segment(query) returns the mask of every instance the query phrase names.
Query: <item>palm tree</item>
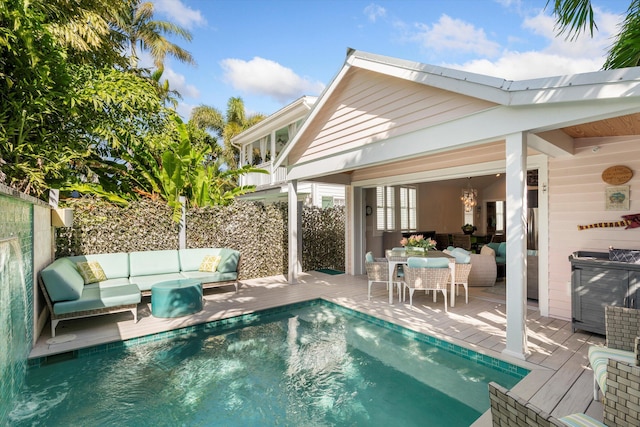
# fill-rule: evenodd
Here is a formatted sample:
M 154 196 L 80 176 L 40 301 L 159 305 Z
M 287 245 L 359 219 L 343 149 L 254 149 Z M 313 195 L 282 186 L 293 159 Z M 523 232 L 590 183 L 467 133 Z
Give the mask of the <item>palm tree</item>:
M 189 52 L 166 39 L 163 34 L 176 35 L 188 41 L 192 39 L 191 32 L 173 23 L 166 21 L 153 20 L 154 5 L 150 2 L 142 2 L 138 0 L 132 0 L 132 6 L 128 14 L 120 19 L 116 24 L 122 34 L 126 36 L 129 42 L 131 67 L 137 68 L 138 62 L 138 49 L 149 51 L 153 59 L 155 67 L 159 69 L 163 69 L 165 59 L 168 54 L 183 62 L 190 64 L 196 64 Z
M 612 69 L 636 66 L 640 65 L 640 0 L 632 0 L 628 8 L 626 17 L 621 24 L 619 33 L 614 37 L 614 42 L 610 48 L 603 69 Z M 568 39 L 573 40 L 588 29 L 591 36 L 597 28 L 592 7 L 591 0 L 554 0 L 553 13 L 556 17 L 556 26 L 558 30 L 558 35 L 565 34 Z M 548 7 L 552 0 L 547 0 Z
M 37 0 L 32 3 L 34 8 L 42 13 L 46 28 L 59 45 L 65 48 L 69 61 L 76 64 L 88 64 L 99 67 L 101 66 L 126 65 L 122 52 L 122 47 L 125 41 L 121 36 L 112 31 L 112 23 L 118 21 L 130 8 L 130 0 L 81 0 L 70 2 L 66 0 Z
M 214 133 L 217 137 L 223 141 L 223 155 L 227 166 L 232 169 L 236 169 L 239 162 L 239 150 L 230 143 L 232 138 L 265 118 L 263 114 L 255 114 L 247 116 L 242 98 L 238 97 L 233 97 L 228 100 L 226 115 L 224 117 L 221 112 L 213 107 L 202 105 L 193 109 L 190 118 L 190 122 L 196 126 Z

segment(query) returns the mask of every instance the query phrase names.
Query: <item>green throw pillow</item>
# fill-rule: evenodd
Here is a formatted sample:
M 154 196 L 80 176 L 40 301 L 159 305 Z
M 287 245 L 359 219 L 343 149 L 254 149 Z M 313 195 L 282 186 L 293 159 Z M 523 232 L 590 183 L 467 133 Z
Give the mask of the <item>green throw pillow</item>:
M 78 262 L 76 265 L 78 270 L 84 281 L 84 285 L 97 282 L 107 280 L 107 278 L 99 262 L 97 261 L 89 261 L 85 262 Z
M 198 271 L 205 272 L 216 272 L 221 260 L 221 256 L 215 255 L 208 255 L 203 258 Z

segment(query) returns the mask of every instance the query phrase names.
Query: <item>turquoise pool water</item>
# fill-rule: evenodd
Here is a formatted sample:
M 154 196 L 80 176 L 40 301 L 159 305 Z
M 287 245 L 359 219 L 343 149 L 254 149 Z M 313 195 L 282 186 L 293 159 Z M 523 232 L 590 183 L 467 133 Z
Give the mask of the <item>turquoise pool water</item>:
M 32 366 L 28 372 L 23 391 L 10 414 L 11 425 L 82 426 L 388 426 L 468 426 L 489 407 L 487 383 L 493 380 L 510 388 L 526 374 L 526 370 L 435 340 L 435 345 L 426 343 L 435 339 L 407 331 L 377 320 L 322 301 L 189 329 L 180 335 L 147 338 L 144 342 L 125 343 L 114 349 L 100 348 L 81 352 L 72 359 Z M 446 345 L 458 354 L 437 346 Z

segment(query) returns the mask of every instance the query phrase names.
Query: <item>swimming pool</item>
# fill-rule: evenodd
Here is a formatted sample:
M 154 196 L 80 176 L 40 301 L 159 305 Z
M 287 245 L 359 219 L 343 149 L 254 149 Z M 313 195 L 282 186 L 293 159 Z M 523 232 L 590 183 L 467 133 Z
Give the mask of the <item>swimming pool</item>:
M 319 300 L 313 302 L 189 328 L 180 334 L 161 335 L 121 344 L 120 348 L 108 350 L 107 346 L 77 353 L 73 359 L 31 367 L 28 372 L 25 387 L 10 415 L 12 425 L 85 426 L 128 425 L 147 426 L 294 426 L 391 425 L 468 426 L 489 407 L 487 382 L 494 381 L 510 388 L 526 374 L 526 370 Z

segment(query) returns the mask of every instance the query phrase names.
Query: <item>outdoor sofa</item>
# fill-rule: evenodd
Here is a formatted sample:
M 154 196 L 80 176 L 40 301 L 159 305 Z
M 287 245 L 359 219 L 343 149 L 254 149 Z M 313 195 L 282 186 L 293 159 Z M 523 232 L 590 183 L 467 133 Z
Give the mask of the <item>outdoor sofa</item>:
M 152 286 L 157 283 L 181 279 L 195 279 L 201 282 L 203 288 L 234 285 L 237 293 L 240 264 L 240 253 L 236 250 L 225 248 L 194 248 L 190 249 L 126 252 L 106 254 L 96 254 L 59 258 L 40 272 L 39 282 L 51 314 L 51 335 L 55 337 L 55 329 L 60 320 L 70 319 L 126 311 L 131 311 L 137 323 L 137 306 L 141 299 L 141 295 L 150 295 Z

